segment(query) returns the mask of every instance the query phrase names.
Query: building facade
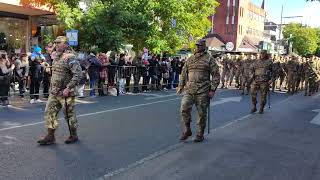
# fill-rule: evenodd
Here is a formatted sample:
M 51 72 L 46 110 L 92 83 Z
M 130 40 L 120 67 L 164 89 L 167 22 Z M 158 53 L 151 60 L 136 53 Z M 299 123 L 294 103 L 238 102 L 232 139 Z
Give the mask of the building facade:
M 39 43 L 39 39 L 41 36 L 41 28 L 46 26 L 56 24 L 56 18 L 54 12 L 50 8 L 42 6 L 41 7 L 37 7 L 30 5 L 22 5 L 20 0 L 0 0 L 0 49 L 5 50 L 10 53 L 17 53 L 30 52 L 32 46 Z
M 233 44 L 232 50 L 228 46 L 229 51 L 246 52 L 258 52 L 262 41 L 264 36 L 264 24 L 266 17 L 266 12 L 264 9 L 264 1 L 262 7 L 259 7 L 252 3 L 251 0 L 217 0 L 221 4 L 216 9 L 216 13 L 211 17 L 213 22 L 212 33 L 220 37 L 228 44 Z

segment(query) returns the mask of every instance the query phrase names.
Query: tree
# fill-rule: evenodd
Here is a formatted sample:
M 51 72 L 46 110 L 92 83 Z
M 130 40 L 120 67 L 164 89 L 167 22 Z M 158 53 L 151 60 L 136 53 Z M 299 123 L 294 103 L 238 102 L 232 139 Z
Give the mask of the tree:
M 293 23 L 286 26 L 283 33 L 285 38 L 289 39 L 291 34 L 291 39 L 290 39 L 293 43 L 293 47 L 294 51 L 301 55 L 314 54 L 316 51 L 318 47 L 319 39 L 320 41 L 318 34 L 319 31 L 317 29 L 309 27 L 303 27 L 302 25 Z

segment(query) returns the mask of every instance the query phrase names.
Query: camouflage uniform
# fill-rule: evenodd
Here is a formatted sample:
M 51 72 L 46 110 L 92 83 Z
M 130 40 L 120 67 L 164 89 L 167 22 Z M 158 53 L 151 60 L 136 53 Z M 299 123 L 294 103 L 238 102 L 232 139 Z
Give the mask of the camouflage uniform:
M 244 60 L 242 68 L 242 82 L 241 80 L 242 85 L 241 86 L 243 96 L 246 88 L 247 92 L 247 95 L 250 91 L 250 67 L 253 61 L 253 57 L 249 57 L 248 59 Z
M 205 53 L 197 53 L 189 58 L 186 62 L 182 70 L 181 78 L 179 84 L 179 89 L 183 89 L 186 93 L 182 98 L 181 107 L 182 122 L 186 130 L 187 130 L 191 133 L 190 127 L 191 117 L 191 111 L 194 103 L 196 107 L 198 112 L 198 122 L 197 120 L 198 131 L 197 136 L 203 137 L 203 134 L 206 126 L 207 114 L 207 110 L 209 103 L 209 99 L 208 95 L 209 91 L 215 91 L 219 84 L 220 80 L 219 68 L 215 61 L 208 53 L 204 52 Z M 210 81 L 210 76 L 213 78 Z
M 69 124 L 70 128 L 70 137 L 64 142 L 69 143 L 74 142 L 78 140 L 77 134 L 76 132 L 78 125 L 75 113 L 75 89 L 77 85 L 81 79 L 81 74 L 82 72 L 80 64 L 75 55 L 69 52 L 65 51 L 65 52 L 57 56 L 57 58 L 53 60 L 51 83 L 49 99 L 48 99 L 45 110 L 45 124 L 48 129 L 48 134 L 45 138 L 38 141 L 39 144 L 44 145 L 52 144 L 55 140 L 54 136 L 54 132 L 58 127 L 58 114 L 62 107 L 64 107 L 65 118 Z M 63 92 L 67 87 L 70 91 L 69 96 L 67 97 L 63 96 Z M 65 37 L 58 37 L 56 41 L 65 41 Z
M 287 71 L 287 76 L 288 82 L 287 80 L 288 86 L 288 93 L 292 93 L 296 92 L 296 83 L 297 79 L 298 67 L 297 57 L 294 57 L 288 61 L 286 65 L 287 68 L 286 68 L 288 72 Z
M 230 77 L 230 65 L 231 59 L 230 54 L 227 54 L 227 56 L 223 58 L 222 63 L 223 68 L 222 66 L 221 80 L 222 86 L 221 88 L 227 88 L 228 81 Z
M 260 59 L 262 60 L 256 60 L 251 66 L 250 81 L 252 82 L 251 87 L 252 104 L 252 108 L 251 113 L 252 113 L 256 112 L 257 94 L 257 93 L 260 89 L 261 98 L 260 99 L 260 108 L 259 113 L 261 114 L 263 113 L 266 102 L 267 95 L 269 88 L 269 81 L 272 80 L 272 61 L 269 59 L 264 59 L 266 60 Z

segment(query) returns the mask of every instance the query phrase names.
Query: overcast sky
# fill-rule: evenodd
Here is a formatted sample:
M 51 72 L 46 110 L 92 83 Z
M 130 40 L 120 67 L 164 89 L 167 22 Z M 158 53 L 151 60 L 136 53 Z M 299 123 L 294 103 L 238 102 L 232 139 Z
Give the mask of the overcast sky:
M 266 5 L 266 9 L 268 13 L 270 19 L 276 22 L 276 23 L 280 23 L 281 11 L 281 7 L 283 4 L 284 8 L 283 15 L 284 17 L 291 16 L 303 16 L 303 18 L 293 18 L 289 19 L 285 18 L 283 20 L 284 23 L 295 22 L 306 24 L 310 26 L 316 27 L 320 27 L 320 2 L 307 2 L 304 0 L 265 0 Z M 252 2 L 259 6 L 261 6 L 263 0 L 252 0 Z

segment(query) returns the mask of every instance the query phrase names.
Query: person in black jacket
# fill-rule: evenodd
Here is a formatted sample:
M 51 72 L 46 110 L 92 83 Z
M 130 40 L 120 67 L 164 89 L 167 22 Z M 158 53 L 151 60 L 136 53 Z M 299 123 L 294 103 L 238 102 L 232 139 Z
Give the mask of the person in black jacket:
M 39 94 L 40 84 L 43 79 L 43 66 L 41 65 L 45 59 L 45 58 L 41 53 L 42 49 L 39 47 L 35 47 L 34 51 L 31 56 L 30 67 L 31 65 L 30 70 L 31 74 L 30 75 L 31 80 L 30 85 L 30 99 L 31 97 L 30 104 L 42 102 L 39 99 Z
M 10 65 L 10 63 L 7 58 L 6 54 L 1 54 L 0 57 L 0 101 L 1 105 L 5 106 L 9 105 L 8 96 L 9 96 L 10 84 L 10 75 L 13 71 L 15 67 L 14 63 Z

